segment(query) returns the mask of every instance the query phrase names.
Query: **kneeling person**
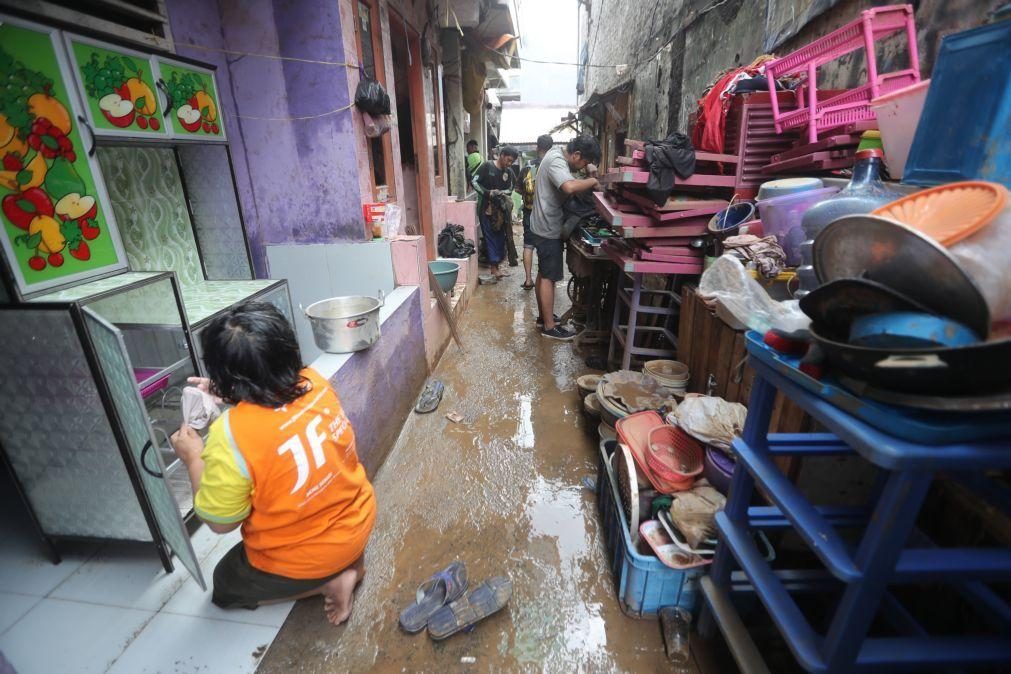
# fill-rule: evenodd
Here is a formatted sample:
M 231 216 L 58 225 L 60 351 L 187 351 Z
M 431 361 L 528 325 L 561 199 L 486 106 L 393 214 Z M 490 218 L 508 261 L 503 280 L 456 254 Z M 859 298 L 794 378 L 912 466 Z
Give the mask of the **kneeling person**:
M 172 438 L 176 452 L 188 467 L 193 489 L 195 513 L 216 533 L 224 534 L 241 526 L 242 541 L 230 550 L 215 567 L 212 600 L 218 607 L 255 609 L 257 605 L 323 594 L 327 619 L 337 625 L 350 616 L 353 591 L 364 575 L 363 555 L 376 515 L 374 491 L 356 454 L 354 433 L 331 385 L 312 369 L 303 367 L 294 331 L 283 315 L 271 303 L 249 302 L 212 321 L 201 335 L 204 358 L 210 377 L 200 385 L 234 406 L 210 426 L 206 447 L 195 430 L 184 425 Z

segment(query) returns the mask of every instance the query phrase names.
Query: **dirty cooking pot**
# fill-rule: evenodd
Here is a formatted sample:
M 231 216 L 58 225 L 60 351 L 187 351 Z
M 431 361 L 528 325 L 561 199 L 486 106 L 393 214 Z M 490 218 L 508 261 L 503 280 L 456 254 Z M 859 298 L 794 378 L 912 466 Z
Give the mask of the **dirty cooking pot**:
M 380 325 L 379 312 L 384 303 L 384 293 L 379 291 L 378 298 L 363 296 L 347 296 L 330 298 L 316 302 L 303 310 L 311 325 L 315 343 L 322 350 L 331 353 L 348 353 L 367 349 L 380 338 Z

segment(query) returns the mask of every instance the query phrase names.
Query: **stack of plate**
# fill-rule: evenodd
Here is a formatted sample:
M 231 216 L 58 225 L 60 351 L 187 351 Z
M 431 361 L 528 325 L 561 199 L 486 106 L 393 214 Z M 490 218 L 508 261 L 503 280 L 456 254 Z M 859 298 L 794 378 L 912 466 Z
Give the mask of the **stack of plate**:
M 588 374 L 579 377 L 576 381 L 580 396 L 584 400 L 592 393 L 596 392 L 601 376 L 594 374 Z
M 685 395 L 690 377 L 688 365 L 678 361 L 670 360 L 652 360 L 645 363 L 643 369 L 643 373 L 651 377 L 664 387 L 671 390 L 674 394 L 681 397 Z

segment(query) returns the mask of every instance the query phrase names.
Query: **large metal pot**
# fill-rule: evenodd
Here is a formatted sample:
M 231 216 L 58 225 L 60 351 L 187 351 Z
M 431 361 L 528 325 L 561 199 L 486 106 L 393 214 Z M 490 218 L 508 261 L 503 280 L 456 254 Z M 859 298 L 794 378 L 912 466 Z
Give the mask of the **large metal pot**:
M 331 353 L 348 353 L 366 349 L 376 342 L 380 336 L 379 312 L 384 303 L 384 294 L 380 290 L 377 298 L 362 296 L 347 296 L 330 298 L 316 302 L 303 310 L 312 327 L 315 344 L 322 350 Z

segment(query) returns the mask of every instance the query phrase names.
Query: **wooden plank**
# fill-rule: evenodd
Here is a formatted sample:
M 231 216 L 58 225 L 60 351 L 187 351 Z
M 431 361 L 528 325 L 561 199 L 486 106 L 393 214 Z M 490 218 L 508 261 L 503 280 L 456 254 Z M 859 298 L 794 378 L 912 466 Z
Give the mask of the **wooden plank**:
M 650 175 L 648 172 L 629 169 L 611 168 L 607 174 L 599 178 L 599 181 L 604 184 L 616 183 L 633 184 L 647 184 Z
M 695 154 L 696 161 L 707 161 L 721 163 L 738 163 L 739 159 L 738 155 L 733 154 L 702 152 L 697 151 Z
M 680 274 L 691 275 L 701 274 L 703 266 L 701 260 L 693 263 L 673 263 L 641 261 L 630 258 L 610 246 L 604 245 L 601 249 L 624 271 L 630 273 Z
M 603 192 L 593 192 L 594 205 L 597 212 L 603 219 L 615 228 L 630 227 L 649 227 L 656 224 L 655 220 L 651 217 L 647 215 L 631 213 L 624 213 L 616 209 L 614 205 L 605 196 Z
M 678 246 L 689 245 L 692 241 L 696 240 L 700 237 L 696 234 L 695 236 L 677 237 L 638 238 L 634 239 L 636 243 L 640 243 L 651 249 L 657 246 Z
M 719 340 L 717 356 L 717 360 L 714 364 L 713 369 L 716 379 L 716 387 L 713 395 L 725 398 L 729 383 L 729 374 L 733 367 L 732 356 L 736 332 L 720 320 L 719 325 Z
M 766 165 L 763 170 L 771 172 L 779 172 L 801 170 L 829 161 L 834 162 L 839 160 L 854 161 L 855 149 L 834 150 L 815 152 L 783 161 L 774 161 Z
M 694 384 L 694 391 L 705 395 L 710 362 L 711 338 L 717 319 L 699 299 L 701 320 L 696 322 L 700 324 L 701 329 L 699 333 L 697 346 L 698 354 L 694 362 L 691 377 Z
M 615 157 L 615 163 L 619 166 L 626 166 L 645 167 L 646 165 L 643 159 L 641 158 L 622 156 Z
M 774 155 L 769 160 L 773 162 L 778 162 L 802 156 L 811 152 L 859 144 L 860 138 L 860 134 L 844 134 L 829 136 L 814 143 L 807 143 Z
M 727 207 L 724 205 L 714 205 L 709 207 L 673 212 L 659 213 L 655 216 L 659 222 L 664 223 L 676 224 L 679 220 L 700 219 L 707 223 L 713 215 Z
M 738 370 L 738 366 L 746 356 L 746 352 L 744 332 L 734 330 L 735 337 L 730 359 L 731 360 L 730 371 L 728 377 L 728 385 L 723 398 L 731 402 L 741 402 L 740 395 L 742 380 L 737 378 L 739 374 L 743 379 L 743 366 Z
M 668 237 L 697 237 L 706 234 L 706 222 L 693 221 L 686 224 L 681 224 L 662 226 L 640 227 L 624 227 L 619 230 L 623 238 L 648 238 L 652 239 Z
M 626 139 L 624 142 L 625 146 L 634 150 L 644 150 L 645 145 L 645 141 L 630 139 Z
M 693 285 L 686 285 L 682 287 L 681 296 L 677 351 L 677 359 L 683 363 L 687 364 L 687 360 L 692 350 L 694 316 L 697 304 L 696 296 L 697 292 Z
M 700 256 L 690 255 L 668 255 L 657 253 L 647 250 L 641 250 L 636 252 L 640 259 L 650 261 L 678 263 L 698 263 L 700 260 Z
M 704 251 L 701 249 L 693 248 L 689 246 L 653 246 L 648 248 L 649 251 L 661 255 L 680 255 L 698 257 L 703 257 Z
M 625 187 L 619 187 L 622 197 L 648 210 L 661 212 L 661 213 L 715 208 L 714 213 L 729 206 L 729 201 L 721 199 L 707 199 L 693 198 L 682 195 L 677 195 L 669 197 L 666 203 L 658 207 L 651 198 L 644 194 Z
M 690 187 L 733 187 L 737 178 L 733 174 L 728 176 L 695 173 L 687 178 L 683 178 L 674 175 L 674 188 L 681 186 Z M 601 183 L 645 184 L 649 182 L 650 173 L 646 171 L 615 168 L 609 170 L 607 174 L 599 179 Z

